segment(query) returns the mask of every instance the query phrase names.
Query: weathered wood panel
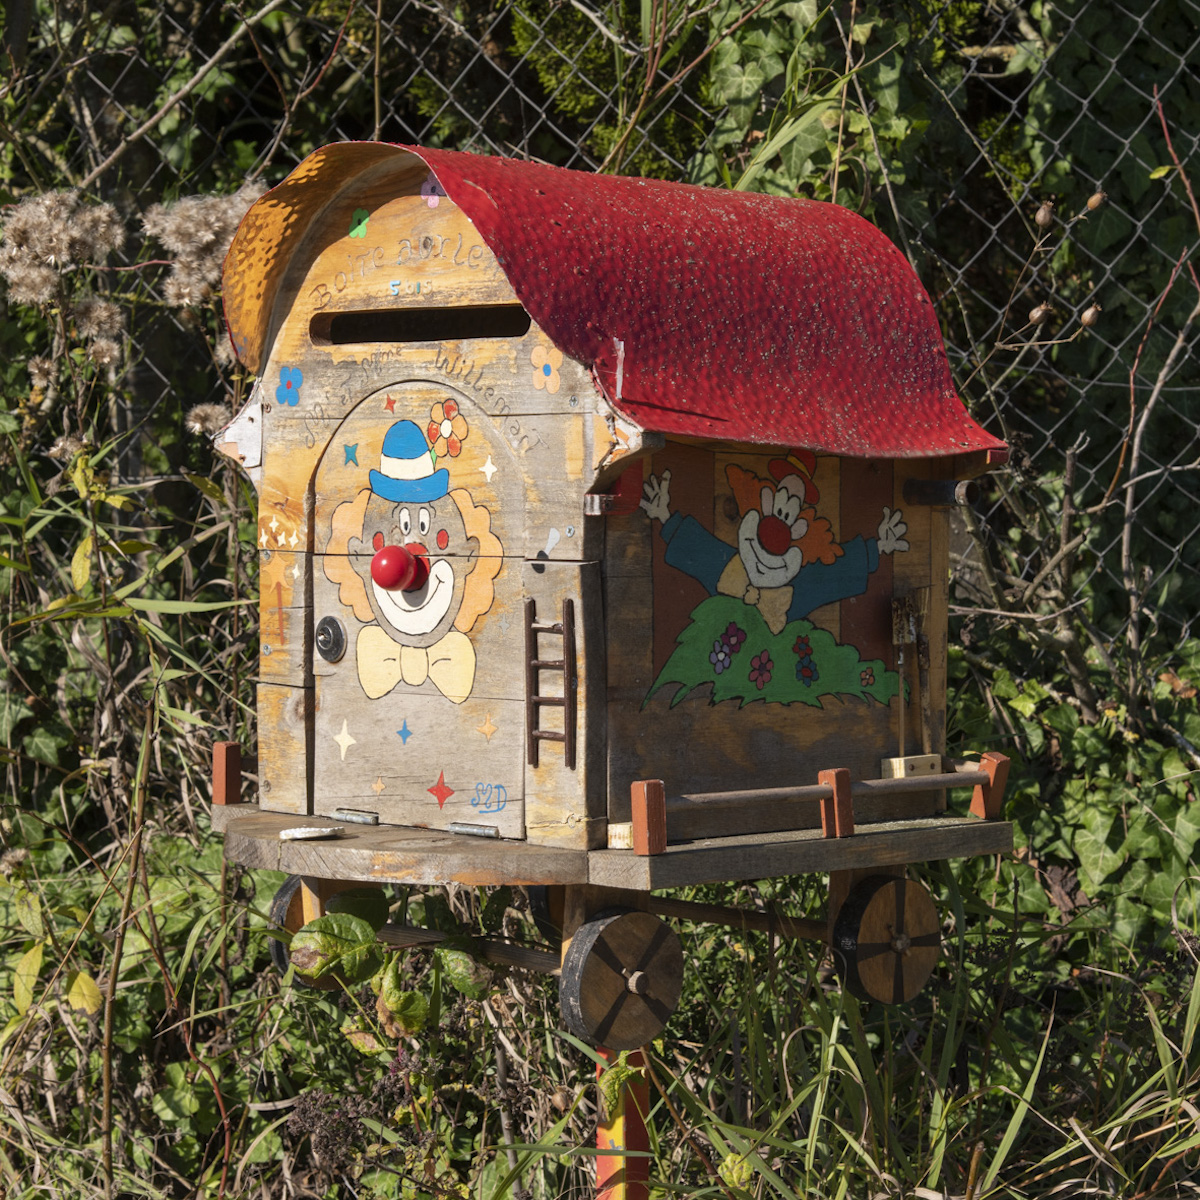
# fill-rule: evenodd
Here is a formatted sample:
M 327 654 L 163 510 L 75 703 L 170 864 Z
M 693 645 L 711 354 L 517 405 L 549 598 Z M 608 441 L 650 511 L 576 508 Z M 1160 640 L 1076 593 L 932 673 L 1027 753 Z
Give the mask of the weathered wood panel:
M 303 814 L 310 811 L 312 757 L 310 753 L 314 689 L 287 686 L 261 681 L 257 688 L 257 707 L 260 732 L 258 750 L 259 802 L 263 810 Z
M 824 839 L 818 829 L 778 834 L 768 840 L 755 836 L 723 838 L 669 846 L 663 855 L 640 857 L 629 851 L 594 851 L 589 856 L 589 882 L 599 885 L 647 890 L 665 889 L 710 882 L 758 879 L 811 872 L 828 872 L 887 866 L 949 858 L 1009 852 L 1012 846 L 1012 824 L 963 818 L 934 817 L 859 827 L 852 838 Z

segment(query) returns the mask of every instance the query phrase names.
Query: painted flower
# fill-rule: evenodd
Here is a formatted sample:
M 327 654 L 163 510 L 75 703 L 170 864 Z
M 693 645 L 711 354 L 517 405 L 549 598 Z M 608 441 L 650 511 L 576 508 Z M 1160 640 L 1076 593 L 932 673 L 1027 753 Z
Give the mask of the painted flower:
M 562 365 L 563 355 L 558 349 L 539 344 L 534 347 L 531 354 L 531 361 L 533 368 L 533 380 L 535 388 L 554 394 L 558 392 L 560 385 L 559 369 Z
M 713 645 L 713 650 L 709 656 L 715 674 L 719 675 L 731 666 L 731 655 L 730 648 L 723 639 L 717 639 Z
M 812 662 L 811 658 L 807 658 L 798 662 L 796 666 L 796 678 L 807 687 L 811 687 L 813 683 L 819 679 L 819 671 Z
M 722 640 L 728 648 L 731 654 L 735 654 L 739 651 L 747 636 L 745 632 L 737 626 L 735 622 L 730 622 L 723 635 Z
M 280 404 L 294 406 L 298 404 L 300 396 L 300 391 L 303 381 L 303 375 L 301 369 L 284 367 L 280 371 L 280 381 L 275 393 L 276 399 Z
M 426 434 L 435 456 L 439 459 L 446 456 L 457 457 L 461 451 L 463 441 L 468 435 L 469 429 L 467 421 L 461 414 L 457 402 L 449 399 L 433 405 Z
M 811 657 L 812 652 L 809 638 L 805 636 L 798 636 L 793 646 L 793 652 L 803 659 Z
M 761 691 L 770 682 L 774 665 L 766 649 L 752 658 L 749 676 L 750 681 L 755 683 L 757 689 Z
M 875 676 L 872 668 L 866 668 L 860 672 L 860 683 L 862 687 L 867 688 L 874 686 L 875 682 Z
M 427 205 L 431 208 L 437 208 L 441 198 L 447 197 L 445 191 L 431 172 L 426 178 L 421 187 L 421 195 L 426 199 Z
M 348 236 L 351 238 L 365 238 L 366 234 L 369 216 L 369 211 L 365 209 L 359 208 L 354 211 L 351 219 Z

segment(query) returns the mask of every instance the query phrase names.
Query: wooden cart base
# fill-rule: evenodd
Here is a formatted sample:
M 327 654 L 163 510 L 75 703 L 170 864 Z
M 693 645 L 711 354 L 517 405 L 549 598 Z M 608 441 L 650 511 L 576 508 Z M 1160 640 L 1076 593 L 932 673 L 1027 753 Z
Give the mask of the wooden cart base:
M 455 882 L 472 886 L 585 884 L 635 891 L 652 891 L 705 883 L 752 880 L 799 874 L 850 871 L 1012 851 L 1012 823 L 946 815 L 858 825 L 852 837 L 826 839 L 818 828 L 670 843 L 663 854 L 644 856 L 629 850 L 574 851 L 413 827 L 349 826 L 332 839 L 316 841 L 280 841 L 280 831 L 297 826 L 331 826 L 337 823 L 322 818 L 260 812 L 255 805 L 214 806 L 214 823 L 224 827 L 226 858 L 244 866 L 320 878 L 425 885 Z

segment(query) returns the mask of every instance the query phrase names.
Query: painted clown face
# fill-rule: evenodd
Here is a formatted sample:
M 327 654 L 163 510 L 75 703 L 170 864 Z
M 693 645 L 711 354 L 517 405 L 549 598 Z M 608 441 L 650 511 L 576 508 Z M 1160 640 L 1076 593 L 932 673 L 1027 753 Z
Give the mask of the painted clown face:
M 808 528 L 808 521 L 799 516 L 805 498 L 805 484 L 798 475 L 786 475 L 774 488 L 765 485 L 761 491 L 761 509 L 749 509 L 741 520 L 738 532 L 738 552 L 750 583 L 759 588 L 784 587 L 795 578 L 803 564 L 803 552 L 793 542 L 803 536 Z
M 459 507 L 448 494 L 425 502 L 393 501 L 374 493 L 367 504 L 361 540 L 351 539 L 349 547 L 378 624 L 394 640 L 405 645 L 430 647 L 448 633 L 461 607 L 467 577 L 478 549 L 475 540 L 468 536 Z M 384 587 L 372 576 L 371 561 L 386 547 L 402 547 L 411 555 L 425 558 L 428 569 L 427 577 L 417 587 Z

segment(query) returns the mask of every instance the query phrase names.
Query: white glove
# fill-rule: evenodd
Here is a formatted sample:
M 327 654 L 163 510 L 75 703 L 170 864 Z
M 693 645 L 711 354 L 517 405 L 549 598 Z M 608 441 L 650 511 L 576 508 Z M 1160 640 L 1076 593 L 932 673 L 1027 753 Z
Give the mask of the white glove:
M 878 528 L 878 549 L 881 554 L 890 554 L 897 551 L 906 551 L 910 549 L 910 543 L 903 538 L 908 528 L 903 520 L 901 510 L 892 511 L 886 505 L 883 510 L 883 518 Z
M 669 505 L 669 483 L 671 475 L 670 470 L 665 470 L 660 478 L 652 474 L 643 485 L 643 498 L 640 502 L 640 506 L 647 514 L 649 518 L 665 523 L 671 516 Z

